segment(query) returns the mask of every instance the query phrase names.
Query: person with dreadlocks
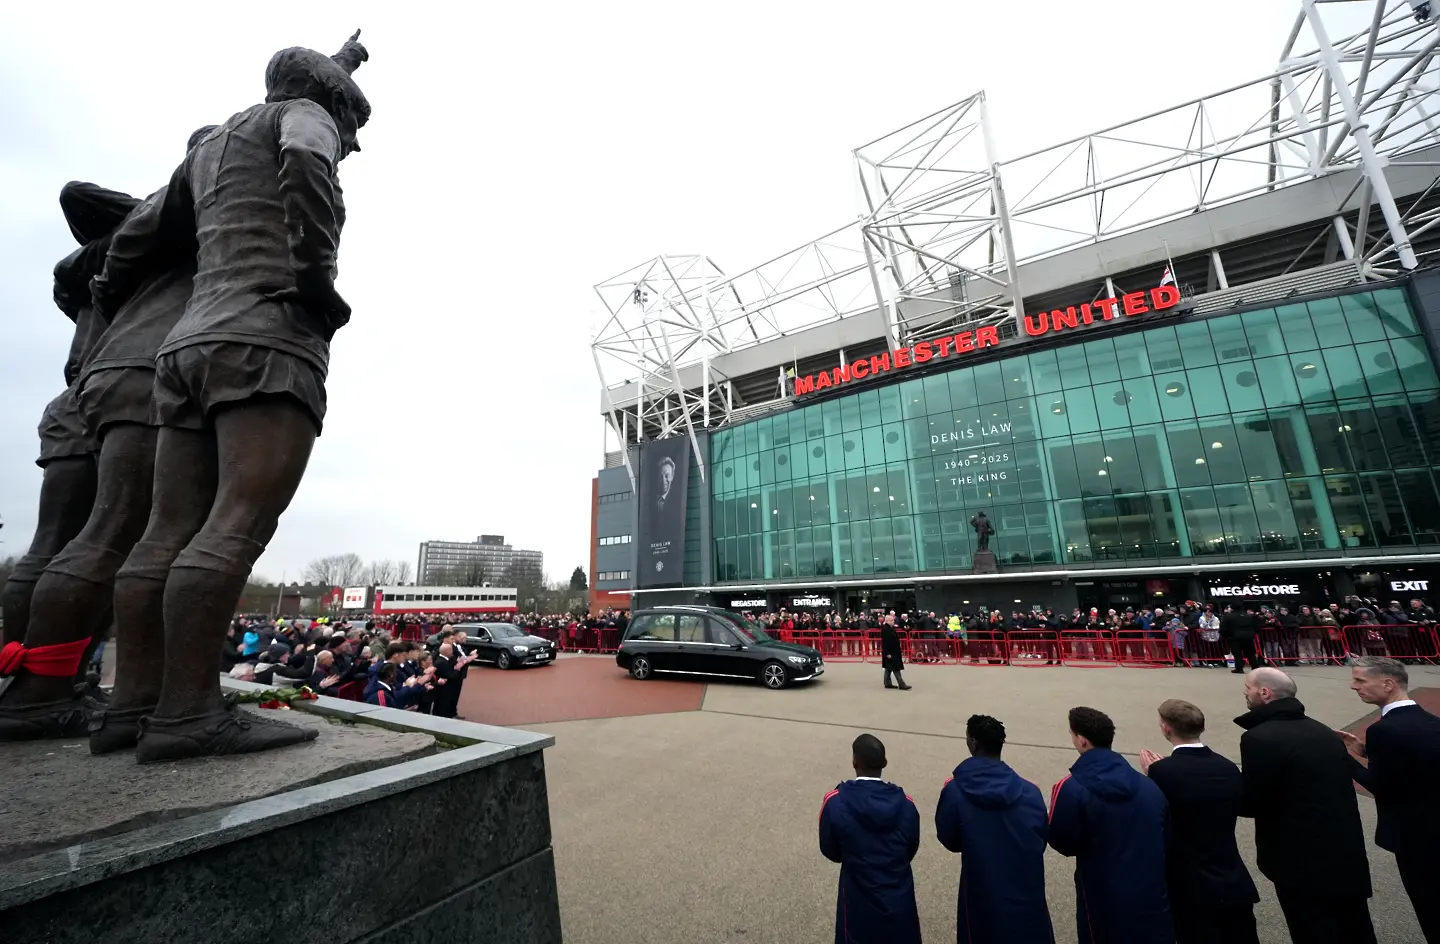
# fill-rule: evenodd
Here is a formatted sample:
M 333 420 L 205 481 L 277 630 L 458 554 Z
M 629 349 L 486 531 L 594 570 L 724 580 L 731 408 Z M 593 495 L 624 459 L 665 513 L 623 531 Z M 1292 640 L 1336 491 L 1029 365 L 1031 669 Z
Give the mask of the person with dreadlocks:
M 1001 757 L 1006 735 L 1003 723 L 992 717 L 974 714 L 966 723 L 966 743 L 971 756 L 958 765 L 942 788 L 935 815 L 938 839 L 949 851 L 963 855 L 957 906 L 957 944 L 1051 944 L 1054 938 L 1045 895 L 1044 857 L 1048 832 L 1048 813 L 1039 787 L 1021 778 Z
M 216 668 L 226 629 L 248 576 L 297 490 L 326 411 L 325 382 L 331 338 L 349 319 L 351 310 L 335 289 L 336 257 L 344 215 L 337 165 L 358 148 L 357 133 L 370 116 L 370 105 L 351 75 L 368 56 L 357 32 L 334 57 L 297 47 L 274 54 L 265 72 L 266 100 L 234 115 L 199 141 L 170 180 L 151 237 L 154 254 L 188 236 L 196 242 L 196 270 L 190 303 L 157 352 L 153 399 L 158 433 L 152 510 L 147 528 L 116 576 L 115 603 L 118 634 L 141 644 L 144 658 L 126 667 L 137 692 L 155 692 L 153 713 L 140 712 L 137 762 L 148 763 L 187 757 L 262 751 L 312 739 L 317 732 L 242 713 L 222 700 Z M 141 250 L 127 263 L 145 266 L 149 254 Z

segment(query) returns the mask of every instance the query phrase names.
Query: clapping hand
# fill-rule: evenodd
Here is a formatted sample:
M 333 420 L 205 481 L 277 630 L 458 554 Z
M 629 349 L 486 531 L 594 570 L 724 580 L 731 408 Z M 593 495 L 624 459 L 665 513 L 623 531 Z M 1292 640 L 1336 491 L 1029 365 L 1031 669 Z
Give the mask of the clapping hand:
M 1141 771 L 1148 776 L 1151 765 L 1163 758 L 1151 750 L 1146 749 L 1141 751 L 1139 756 Z
M 1365 758 L 1367 755 L 1365 743 L 1363 740 L 1350 732 L 1336 729 L 1336 732 L 1340 737 L 1348 750 L 1358 758 Z

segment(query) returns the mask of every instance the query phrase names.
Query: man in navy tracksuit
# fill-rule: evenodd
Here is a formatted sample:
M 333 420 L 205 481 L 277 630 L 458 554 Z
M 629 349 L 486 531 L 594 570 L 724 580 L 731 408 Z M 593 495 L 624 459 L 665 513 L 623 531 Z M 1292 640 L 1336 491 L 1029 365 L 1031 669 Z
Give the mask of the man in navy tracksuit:
M 974 715 L 967 721 L 966 738 L 971 757 L 960 764 L 942 788 L 935 815 L 938 839 L 950 851 L 963 854 L 957 914 L 957 944 L 1053 944 L 1053 932 L 1045 896 L 1044 856 L 1048 829 L 1045 801 L 1038 787 L 1025 780 L 1000 759 L 1005 737 L 1004 725 L 993 717 Z
M 856 778 L 842 783 L 824 797 L 819 820 L 819 846 L 824 857 L 842 864 L 836 910 L 835 944 L 919 944 L 921 936 L 910 862 L 918 851 L 920 838 L 919 812 L 911 798 L 897 785 L 884 782 L 881 775 L 887 763 L 883 744 L 872 735 L 864 734 L 855 739 L 852 749 Z
M 1166 855 L 1169 831 L 1167 802 L 1160 789 L 1111 749 L 1115 728 L 1110 718 L 1093 708 L 1077 707 L 1068 712 L 1071 737 L 1080 757 L 1052 792 L 1049 844 L 1063 855 L 1076 857 L 1077 936 L 1080 944 L 1173 944 L 1174 935 L 1166 888 Z

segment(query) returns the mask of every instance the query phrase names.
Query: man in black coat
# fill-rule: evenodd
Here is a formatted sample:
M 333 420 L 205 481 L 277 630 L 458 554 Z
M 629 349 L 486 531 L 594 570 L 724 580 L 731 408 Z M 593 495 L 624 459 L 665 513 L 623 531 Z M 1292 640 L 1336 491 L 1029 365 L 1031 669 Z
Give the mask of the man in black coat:
M 1339 732 L 1352 753 L 1369 761 L 1368 768 L 1351 758 L 1352 778 L 1374 796 L 1378 817 L 1376 845 L 1395 854 L 1399 873 L 1427 942 L 1440 944 L 1440 902 L 1434 882 L 1435 872 L 1432 856 L 1440 841 L 1440 825 L 1433 816 L 1433 800 L 1440 785 L 1440 719 L 1416 704 L 1408 695 L 1408 671 L 1398 661 L 1381 657 L 1364 657 L 1353 661 L 1351 687 L 1364 703 L 1380 706 L 1381 718 L 1367 729 L 1363 741 L 1346 732 Z
M 1228 641 L 1234 660 L 1234 674 L 1244 674 L 1244 660 L 1248 658 L 1250 669 L 1259 668 L 1265 664 L 1258 654 L 1255 639 L 1258 628 L 1258 620 L 1250 604 L 1240 609 L 1229 609 L 1221 619 L 1220 630 L 1222 638 Z
M 1160 731 L 1173 747 L 1170 757 L 1163 758 L 1147 749 L 1140 754 L 1141 768 L 1160 789 L 1169 803 L 1171 838 L 1167 859 L 1167 882 L 1177 944 L 1259 944 L 1253 907 L 1259 896 L 1236 845 L 1235 828 L 1244 792 L 1242 776 L 1235 764 L 1199 741 L 1206 725 L 1202 710 L 1191 703 L 1172 698 L 1159 705 Z
M 901 690 L 908 690 L 912 688 L 902 679 L 903 659 L 901 643 L 892 618 L 886 618 L 881 627 L 881 660 L 884 673 L 884 687 L 893 689 L 891 678 L 893 674 Z
M 433 705 L 433 713 L 439 717 L 452 718 L 456 716 L 461 681 L 460 674 L 455 667 L 456 658 L 455 647 L 449 642 L 443 642 L 438 647 L 438 651 L 433 660 L 435 668 L 436 683 L 439 689 Z
M 1255 819 L 1257 859 L 1260 871 L 1273 882 L 1294 944 L 1376 944 L 1368 909 L 1372 892 L 1366 850 L 1348 754 L 1339 738 L 1325 725 L 1306 716 L 1294 681 L 1281 670 L 1266 667 L 1249 672 L 1245 680 L 1245 700 L 1251 710 L 1234 721 L 1246 730 L 1240 741 L 1244 791 L 1241 814 Z

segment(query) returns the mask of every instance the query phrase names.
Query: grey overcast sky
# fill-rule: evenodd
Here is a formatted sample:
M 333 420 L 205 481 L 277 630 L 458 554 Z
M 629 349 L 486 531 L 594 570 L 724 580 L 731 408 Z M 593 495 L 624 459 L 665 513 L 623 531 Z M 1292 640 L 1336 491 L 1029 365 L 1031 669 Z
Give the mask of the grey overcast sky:
M 263 68 L 273 51 L 296 44 L 333 52 L 357 25 L 373 57 L 356 75 L 373 104 L 373 119 L 340 172 L 348 209 L 339 286 L 355 313 L 333 342 L 328 421 L 305 480 L 256 573 L 293 580 L 312 557 L 352 551 L 366 558 L 416 559 L 418 541 L 501 533 L 518 546 L 541 549 L 552 577 L 588 563 L 589 489 L 603 446 L 597 382 L 587 346 L 598 306 L 590 285 L 660 252 L 703 252 L 734 273 L 852 219 L 856 211 L 850 149 L 985 87 L 1003 158 L 1269 73 L 1300 4 L 1291 0 L 1141 0 L 861 3 L 733 0 L 728 3 L 323 3 L 167 4 L 133 3 L 23 4 L 9 8 L 0 41 L 0 400 L 0 556 L 24 552 L 34 527 L 40 478 L 35 427 L 43 405 L 60 390 L 71 325 L 51 303 L 51 266 L 74 247 L 55 199 L 66 180 L 83 179 L 143 196 L 167 180 L 190 132 L 261 100 Z

